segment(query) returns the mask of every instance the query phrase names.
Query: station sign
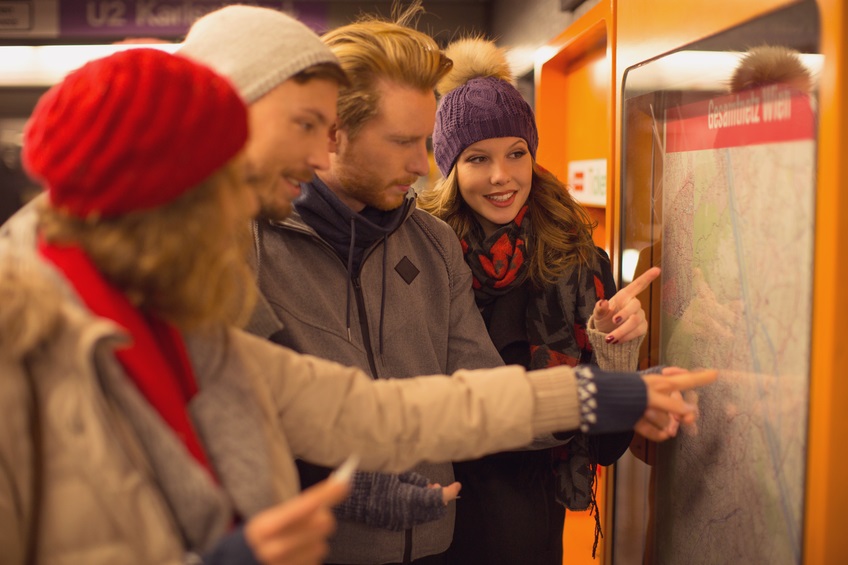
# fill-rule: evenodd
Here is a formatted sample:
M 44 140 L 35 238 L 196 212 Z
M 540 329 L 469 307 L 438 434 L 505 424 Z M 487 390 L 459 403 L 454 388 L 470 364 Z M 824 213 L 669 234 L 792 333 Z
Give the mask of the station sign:
M 327 6 L 309 2 L 287 1 L 263 1 L 241 2 L 218 0 L 0 0 L 0 39 L 38 39 L 65 38 L 76 41 L 103 38 L 152 38 L 174 39 L 183 37 L 193 22 L 207 13 L 229 4 L 245 3 L 282 10 L 292 14 L 316 32 L 327 31 Z

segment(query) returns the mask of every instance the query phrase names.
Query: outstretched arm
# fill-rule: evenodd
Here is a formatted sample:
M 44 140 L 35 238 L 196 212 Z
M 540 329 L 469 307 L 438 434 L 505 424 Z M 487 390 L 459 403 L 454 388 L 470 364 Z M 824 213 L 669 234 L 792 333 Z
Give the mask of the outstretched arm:
M 574 369 L 565 366 L 529 372 L 516 366 L 474 371 L 459 371 L 451 377 L 435 376 L 421 378 L 373 380 L 360 371 L 306 355 L 300 355 L 245 334 L 232 334 L 232 349 L 243 370 L 232 373 L 263 379 L 268 387 L 266 399 L 295 456 L 324 465 L 336 465 L 348 452 L 362 453 L 362 469 L 398 473 L 422 461 L 436 462 L 472 458 L 529 444 L 536 435 L 580 428 L 581 404 Z M 670 395 L 664 389 L 648 393 L 645 379 L 636 373 L 620 373 L 614 378 L 608 372 L 595 380 L 598 384 L 613 380 L 611 386 L 619 392 L 597 404 L 605 410 L 598 413 L 599 433 L 630 430 L 649 407 L 686 416 L 695 409 L 681 400 L 660 406 L 653 398 Z M 626 406 L 627 419 L 607 420 Z

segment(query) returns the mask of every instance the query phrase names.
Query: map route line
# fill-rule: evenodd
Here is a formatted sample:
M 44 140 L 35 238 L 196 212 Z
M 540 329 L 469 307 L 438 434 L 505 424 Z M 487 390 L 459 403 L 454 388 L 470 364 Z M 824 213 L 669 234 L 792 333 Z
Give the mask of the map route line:
M 726 158 L 726 179 L 728 191 L 728 204 L 733 235 L 739 269 L 739 276 L 744 308 L 744 315 L 747 337 L 751 355 L 754 373 L 760 397 L 766 399 L 760 361 L 757 349 L 754 342 L 753 311 L 749 311 L 750 299 L 750 291 L 748 287 L 739 218 L 737 214 L 731 151 L 729 147 L 724 150 Z M 765 435 L 774 468 L 775 477 L 780 493 L 780 505 L 795 557 L 796 562 L 800 562 L 799 529 L 796 524 L 791 510 L 788 506 L 789 494 L 784 475 L 779 468 L 780 456 L 780 449 L 772 426 L 767 416 L 763 421 Z M 764 399 L 765 413 L 768 413 L 769 402 Z M 775 379 L 779 375 L 775 371 Z

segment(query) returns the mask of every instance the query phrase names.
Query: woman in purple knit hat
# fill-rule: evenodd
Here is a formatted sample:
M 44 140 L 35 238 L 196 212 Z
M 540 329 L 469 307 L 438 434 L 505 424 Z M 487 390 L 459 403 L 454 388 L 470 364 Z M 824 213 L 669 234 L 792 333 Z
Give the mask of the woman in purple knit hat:
M 561 365 L 598 364 L 603 370 L 626 371 L 636 369 L 639 346 L 647 330 L 646 316 L 635 296 L 660 274 L 654 268 L 617 294 L 607 254 L 593 244 L 591 220 L 561 182 L 535 162 L 538 134 L 533 111 L 514 86 L 504 53 L 488 40 L 463 38 L 445 50 L 455 67 L 439 85 L 440 101 L 433 138 L 434 157 L 444 178 L 419 198 L 419 206 L 447 222 L 460 238 L 465 258 L 472 271 L 475 296 L 490 335 L 505 362 L 535 369 Z M 562 564 L 564 509 L 596 511 L 596 544 L 600 526 L 592 490 L 596 466 L 613 464 L 627 449 L 632 433 L 589 436 L 579 433 L 541 438 L 528 450 L 495 454 L 482 459 L 455 464 L 456 477 L 463 485 L 462 499 L 458 503 L 454 541 L 449 551 L 452 563 L 523 564 Z

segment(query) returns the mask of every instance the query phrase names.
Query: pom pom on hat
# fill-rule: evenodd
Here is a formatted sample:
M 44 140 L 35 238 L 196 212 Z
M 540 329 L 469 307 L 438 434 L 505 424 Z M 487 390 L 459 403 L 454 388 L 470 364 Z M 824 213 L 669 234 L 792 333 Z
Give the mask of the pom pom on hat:
M 492 42 L 477 38 L 458 40 L 447 47 L 445 53 L 454 63 L 452 70 L 439 84 L 439 90 L 443 95 L 439 104 L 433 136 L 434 158 L 442 174 L 447 177 L 462 151 L 470 145 L 485 139 L 504 137 L 519 137 L 526 141 L 531 155 L 535 158 L 538 142 L 538 133 L 532 109 L 513 85 L 508 81 L 512 78 L 503 51 Z
M 780 46 L 761 45 L 750 49 L 741 59 L 730 80 L 730 92 L 739 92 L 747 89 L 781 83 L 786 84 L 802 92 L 809 93 L 813 85 L 813 80 L 809 70 L 805 67 L 798 51 Z
M 340 64 L 338 59 L 313 31 L 299 21 L 284 13 L 270 8 L 244 5 L 231 5 L 207 14 L 195 22 L 189 31 L 178 53 L 208 65 L 215 70 L 230 79 L 248 104 L 253 103 L 274 88 L 305 69 L 320 63 Z
M 152 49 L 135 48 L 90 62 L 73 72 L 42 96 L 25 128 L 22 158 L 27 171 L 36 179 L 45 182 L 51 205 L 79 217 L 111 217 L 158 207 L 174 200 L 194 187 L 232 159 L 245 144 L 248 134 L 247 112 L 244 103 L 228 81 L 207 68 L 188 59 Z
M 440 80 L 437 86 L 438 93 L 443 95 L 463 85 L 472 79 L 482 77 L 491 77 L 512 83 L 513 77 L 503 49 L 499 48 L 492 42 L 479 37 L 471 37 L 454 41 L 445 48 L 445 55 L 454 62 L 452 70 Z

